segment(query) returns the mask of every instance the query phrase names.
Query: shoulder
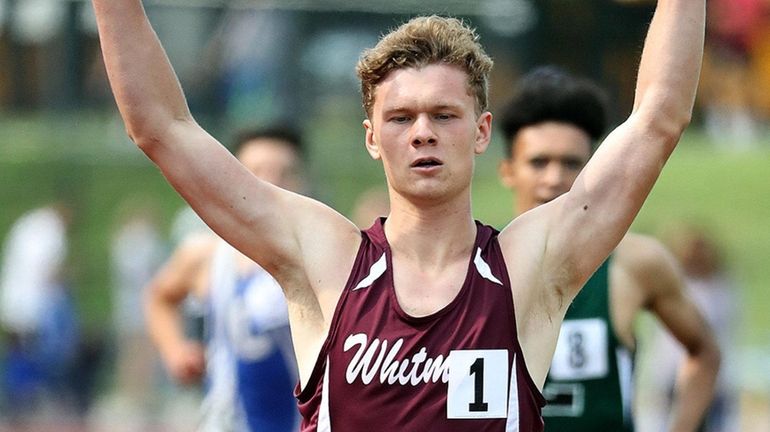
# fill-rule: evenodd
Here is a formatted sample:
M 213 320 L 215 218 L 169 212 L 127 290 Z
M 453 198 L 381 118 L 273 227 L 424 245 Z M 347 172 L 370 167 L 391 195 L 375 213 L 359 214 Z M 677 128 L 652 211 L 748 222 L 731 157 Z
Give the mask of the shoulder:
M 506 252 L 510 252 L 523 249 L 532 252 L 536 251 L 540 257 L 544 251 L 545 243 L 545 238 L 544 234 L 548 227 L 548 222 L 550 218 L 550 212 L 547 211 L 547 205 L 544 205 L 528 211 L 516 217 L 506 226 L 501 230 L 498 236 L 498 240 L 502 248 Z
M 627 233 L 621 241 L 613 253 L 614 261 L 630 270 L 643 271 L 650 271 L 669 266 L 674 259 L 672 254 L 668 250 L 661 242 L 652 236 L 634 233 Z
M 222 240 L 210 233 L 198 233 L 186 236 L 174 251 L 171 260 L 183 265 L 198 267 L 202 265 L 212 258 L 214 252 Z
M 53 209 L 48 207 L 33 209 L 19 217 L 13 224 L 12 231 L 19 233 L 20 232 L 29 235 L 34 235 L 41 238 L 41 233 L 48 233 L 57 230 L 63 223 L 57 212 Z
M 681 291 L 682 279 L 680 267 L 672 253 L 658 240 L 651 236 L 633 233 L 628 233 L 621 241 L 613 255 L 612 266 L 615 266 L 631 277 L 649 303 L 659 297 L 674 292 Z

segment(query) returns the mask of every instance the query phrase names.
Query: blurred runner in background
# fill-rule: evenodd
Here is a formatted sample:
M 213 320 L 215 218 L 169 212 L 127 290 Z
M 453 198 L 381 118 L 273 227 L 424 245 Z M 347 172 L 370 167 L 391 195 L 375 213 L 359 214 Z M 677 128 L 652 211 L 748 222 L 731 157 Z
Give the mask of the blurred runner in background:
M 298 413 L 292 392 L 296 379 L 296 367 L 291 344 L 287 308 L 280 286 L 265 270 L 212 233 L 200 232 L 190 235 L 180 244 L 167 263 L 150 283 L 146 306 L 149 329 L 170 374 L 181 383 L 190 384 L 205 378 L 205 394 L 199 431 L 258 431 L 291 432 L 298 427 Z M 302 148 L 298 134 L 288 129 L 272 127 L 245 132 L 238 137 L 234 153 L 247 169 L 256 176 L 276 186 L 294 191 L 302 190 L 301 161 Z M 192 298 L 203 309 L 198 322 L 188 320 L 187 330 L 183 325 L 181 307 Z

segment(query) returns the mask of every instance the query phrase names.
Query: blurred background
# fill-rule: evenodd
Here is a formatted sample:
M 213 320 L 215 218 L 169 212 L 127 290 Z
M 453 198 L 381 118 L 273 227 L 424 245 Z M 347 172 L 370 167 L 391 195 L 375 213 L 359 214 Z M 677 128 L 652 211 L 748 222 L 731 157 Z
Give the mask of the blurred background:
M 0 430 L 12 430 L 21 418 L 34 418 L 34 430 L 193 430 L 200 389 L 176 387 L 167 378 L 144 334 L 141 304 L 142 286 L 174 247 L 174 220 L 183 203 L 155 168 L 127 138 L 107 84 L 90 2 L 59 0 L 0 0 L 0 235 L 3 258 L 0 279 L 11 285 L 16 278 L 48 278 L 56 283 L 56 294 L 4 292 L 0 300 L 4 330 L 0 338 L 0 356 L 9 362 L 23 343 L 16 333 L 34 327 L 44 335 L 43 362 L 34 367 L 19 361 L 6 363 L 0 395 Z M 361 101 L 353 67 L 362 49 L 375 45 L 379 35 L 415 14 L 440 13 L 466 18 L 478 31 L 495 64 L 491 82 L 491 112 L 507 100 L 516 78 L 538 64 L 553 63 L 596 80 L 610 92 L 614 123 L 627 117 L 632 103 L 636 66 L 654 1 L 606 0 L 145 0 L 151 20 L 175 68 L 197 120 L 213 135 L 226 144 L 240 128 L 287 121 L 300 127 L 309 146 L 307 159 L 312 196 L 349 215 L 359 195 L 373 188 L 385 189 L 381 167 L 364 152 Z M 695 259 L 721 278 L 720 296 L 702 300 L 724 346 L 724 370 L 739 406 L 740 431 L 770 431 L 770 109 L 770 0 L 710 0 L 707 47 L 695 118 L 632 229 L 660 237 L 685 263 Z M 495 145 L 478 160 L 474 189 L 475 217 L 500 228 L 510 219 L 509 193 L 497 181 L 496 165 L 504 150 L 497 133 Z M 651 320 L 641 320 L 639 413 L 654 413 L 663 399 L 654 393 L 666 385 L 660 353 L 666 351 Z M 25 244 L 50 245 L 37 262 Z M 650 431 L 658 414 L 649 414 Z

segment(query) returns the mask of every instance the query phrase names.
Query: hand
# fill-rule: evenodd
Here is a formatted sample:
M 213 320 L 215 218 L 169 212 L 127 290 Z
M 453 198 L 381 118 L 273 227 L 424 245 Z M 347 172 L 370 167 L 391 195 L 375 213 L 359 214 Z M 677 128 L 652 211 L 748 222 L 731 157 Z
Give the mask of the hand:
M 205 372 L 205 349 L 203 345 L 197 342 L 184 341 L 185 342 L 165 355 L 164 362 L 169 373 L 175 380 L 184 385 L 188 385 L 195 384 L 200 382 Z

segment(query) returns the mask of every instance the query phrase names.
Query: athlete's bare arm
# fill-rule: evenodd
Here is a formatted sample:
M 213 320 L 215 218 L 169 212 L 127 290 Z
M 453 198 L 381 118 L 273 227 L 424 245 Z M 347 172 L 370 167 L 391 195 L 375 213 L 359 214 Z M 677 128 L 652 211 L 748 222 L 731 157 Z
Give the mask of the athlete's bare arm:
M 705 15 L 705 0 L 669 0 L 659 1 L 645 44 L 640 65 L 633 111 L 628 120 L 608 136 L 580 174 L 569 192 L 543 211 L 551 218 L 547 240 L 546 264 L 547 269 L 567 267 L 572 278 L 565 294 L 571 298 L 619 242 L 625 234 L 650 191 L 662 168 L 690 121 L 697 87 L 702 55 Z
M 321 332 L 330 319 L 338 294 L 343 287 L 360 241 L 359 231 L 351 222 L 327 207 L 313 200 L 283 190 L 255 178 L 222 146 L 196 123 L 189 112 L 182 90 L 139 0 L 93 0 L 107 72 L 116 100 L 130 137 L 160 168 L 167 179 L 216 233 L 269 271 L 280 283 L 287 295 L 291 310 L 302 312 L 303 319 Z
M 660 0 L 647 35 L 640 65 L 633 112 L 627 120 L 608 136 L 580 174 L 569 192 L 551 202 L 538 207 L 518 217 L 501 233 L 500 240 L 509 267 L 517 270 L 511 272 L 519 331 L 522 335 L 524 351 L 536 382 L 540 384 L 545 378 L 560 324 L 567 307 L 578 291 L 624 236 L 691 118 L 701 62 L 704 36 L 705 0 Z
M 546 230 L 544 242 L 538 247 L 543 253 L 543 270 L 547 272 L 564 271 L 566 279 L 558 294 L 567 300 L 560 304 L 563 309 L 579 289 L 623 237 L 651 189 L 663 166 L 690 120 L 697 85 L 702 53 L 705 13 L 705 2 L 701 0 L 668 0 L 659 2 L 647 36 L 640 66 L 634 110 L 628 119 L 607 137 L 578 177 L 570 191 L 552 202 L 530 211 L 538 217 L 522 217 L 524 221 L 545 220 L 538 227 Z
M 217 238 L 211 234 L 202 234 L 185 239 L 155 276 L 146 288 L 145 305 L 146 320 L 150 337 L 158 349 L 165 366 L 171 376 L 183 384 L 187 384 L 199 381 L 203 376 L 205 369 L 205 351 L 202 343 L 188 339 L 184 332 L 181 310 L 183 302 L 190 294 L 200 298 L 206 295 L 208 270 Z
M 681 431 L 694 432 L 699 427 L 703 417 L 713 398 L 714 388 L 719 367 L 719 350 L 713 334 L 697 308 L 686 294 L 680 268 L 672 254 L 656 240 L 650 237 L 630 233 L 621 242 L 615 253 L 615 262 L 627 270 L 635 283 L 629 285 L 641 291 L 643 306 L 655 315 L 686 351 L 685 362 L 679 372 L 671 418 L 670 431 Z M 622 322 L 632 322 L 621 319 Z

